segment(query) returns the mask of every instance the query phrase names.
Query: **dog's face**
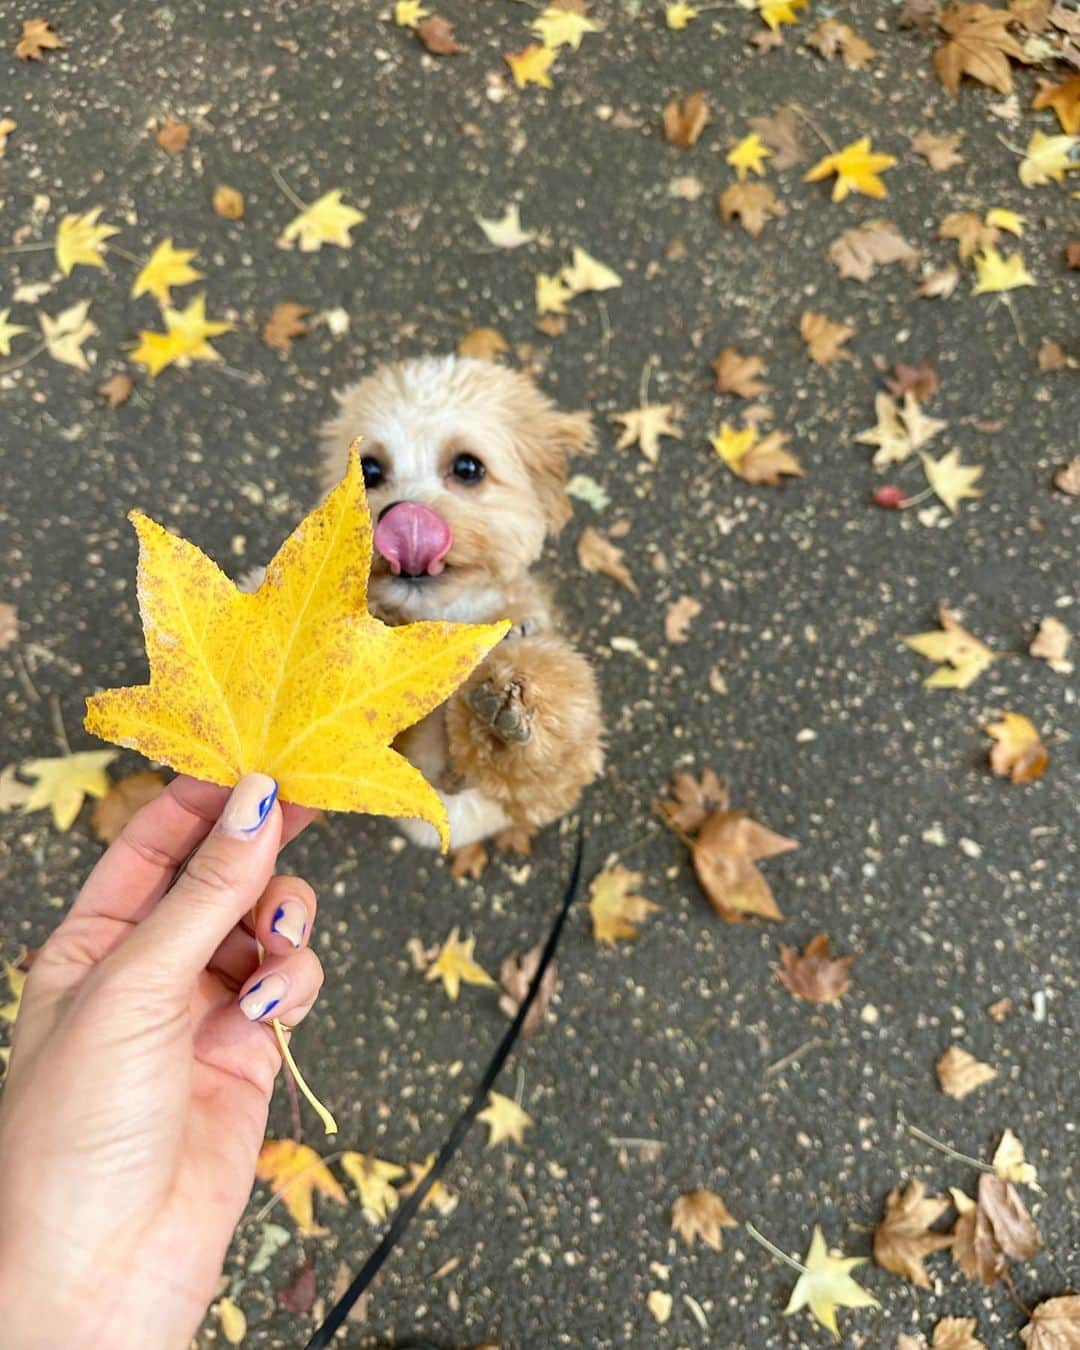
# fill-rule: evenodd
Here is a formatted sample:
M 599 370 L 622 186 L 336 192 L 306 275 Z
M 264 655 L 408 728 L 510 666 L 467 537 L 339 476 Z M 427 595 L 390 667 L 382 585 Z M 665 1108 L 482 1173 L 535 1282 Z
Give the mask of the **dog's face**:
M 565 490 L 568 455 L 593 446 L 589 415 L 561 413 L 527 376 L 492 363 L 464 358 L 421 358 L 382 368 L 345 393 L 339 415 L 323 429 L 328 483 L 340 478 L 346 446 L 359 435 L 368 500 L 375 529 L 375 555 L 370 588 L 373 607 L 415 618 L 470 619 L 489 610 L 499 591 L 538 559 L 547 532 L 559 529 L 571 513 Z

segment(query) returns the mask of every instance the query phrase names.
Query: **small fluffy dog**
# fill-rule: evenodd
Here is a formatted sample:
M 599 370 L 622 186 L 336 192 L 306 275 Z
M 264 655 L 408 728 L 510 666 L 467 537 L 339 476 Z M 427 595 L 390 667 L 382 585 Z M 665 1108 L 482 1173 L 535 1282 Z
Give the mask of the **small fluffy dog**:
M 585 658 L 560 634 L 548 590 L 531 572 L 549 532 L 557 532 L 572 514 L 565 490 L 568 456 L 594 448 L 590 415 L 561 412 L 526 375 L 486 361 L 448 356 L 409 360 L 382 368 L 336 395 L 341 409 L 320 430 L 327 488 L 341 479 L 350 443 L 360 435 L 364 480 L 375 529 L 369 601 L 372 612 L 389 625 L 427 619 L 482 623 L 509 617 L 514 626 L 463 686 L 440 708 L 401 737 L 396 746 L 439 790 L 449 816 L 452 847 L 463 847 L 513 825 L 539 827 L 566 813 L 602 768 L 601 715 L 595 676 Z M 436 845 L 435 831 L 423 822 L 402 822 L 414 842 Z

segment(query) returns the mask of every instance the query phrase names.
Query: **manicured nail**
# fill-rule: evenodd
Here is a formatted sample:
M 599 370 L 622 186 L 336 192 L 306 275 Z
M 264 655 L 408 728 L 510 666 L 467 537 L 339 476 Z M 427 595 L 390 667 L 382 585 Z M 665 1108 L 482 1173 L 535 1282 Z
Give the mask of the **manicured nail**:
M 240 1009 L 249 1020 L 256 1021 L 266 1017 L 279 1005 L 287 987 L 287 980 L 280 974 L 275 973 L 264 978 L 251 987 L 239 1000 Z
M 306 933 L 307 924 L 306 909 L 300 901 L 293 899 L 286 899 L 276 908 L 270 927 L 272 933 L 285 937 L 298 950 Z
M 220 816 L 217 828 L 219 832 L 235 838 L 252 838 L 269 816 L 277 797 L 278 787 L 274 779 L 262 773 L 250 773 L 243 776 L 235 786 Z

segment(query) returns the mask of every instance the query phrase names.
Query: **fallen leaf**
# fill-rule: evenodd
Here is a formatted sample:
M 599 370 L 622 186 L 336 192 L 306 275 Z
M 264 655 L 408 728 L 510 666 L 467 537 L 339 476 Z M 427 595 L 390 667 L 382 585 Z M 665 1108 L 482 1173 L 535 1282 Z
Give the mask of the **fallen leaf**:
M 904 238 L 896 226 L 886 221 L 874 221 L 845 231 L 829 248 L 829 255 L 841 277 L 866 282 L 874 273 L 877 266 L 898 262 L 911 269 L 919 262 L 919 253 Z
M 1042 338 L 1037 356 L 1037 363 L 1040 371 L 1046 373 L 1080 366 L 1080 362 L 1066 353 L 1059 343 L 1049 338 Z
M 515 954 L 508 955 L 500 965 L 499 984 L 503 991 L 498 1007 L 509 1019 L 515 1017 L 538 970 L 543 946 L 539 944 L 520 957 Z M 546 969 L 535 998 L 522 1025 L 522 1034 L 528 1038 L 540 1030 L 547 1019 L 549 1006 L 557 986 L 557 970 L 553 961 Z
M 352 247 L 351 228 L 363 222 L 366 214 L 342 202 L 342 190 L 335 189 L 326 193 L 298 214 L 287 226 L 277 242 L 280 247 L 291 248 L 295 242 L 301 252 L 317 252 L 325 242 L 345 249 Z
M 683 0 L 675 0 L 675 3 L 667 4 L 665 10 L 665 21 L 668 28 L 674 30 L 684 30 L 689 22 L 698 16 L 699 11 L 691 4 L 687 3 Z
M 241 1344 L 247 1333 L 247 1322 L 246 1317 L 242 1310 L 231 1298 L 223 1297 L 215 1304 L 213 1309 L 216 1313 L 221 1325 L 222 1334 L 228 1344 L 236 1346 Z
M 903 0 L 896 22 L 900 29 L 912 29 L 925 33 L 933 32 L 936 28 L 940 12 L 939 0 Z
M 846 342 L 855 334 L 854 326 L 835 322 L 822 314 L 806 311 L 800 317 L 800 335 L 807 346 L 810 359 L 821 366 L 826 366 L 839 359 L 854 359 L 850 353 L 844 349 Z
M 552 4 L 545 8 L 532 24 L 532 30 L 541 40 L 546 48 L 555 49 L 565 45 L 574 50 L 579 49 L 583 36 L 601 31 L 599 26 L 587 17 L 583 6 Z
M 23 20 L 21 37 L 14 49 L 16 57 L 22 60 L 40 60 L 44 51 L 63 48 L 63 43 L 49 21 L 41 19 Z
M 0 309 L 0 356 L 8 356 L 11 352 L 11 342 L 14 337 L 29 331 L 25 326 L 9 323 L 10 308 Z
M 693 834 L 717 808 L 727 810 L 729 806 L 729 794 L 725 784 L 711 768 L 705 768 L 699 780 L 687 772 L 678 772 L 673 775 L 670 799 L 656 799 L 652 805 L 666 821 L 685 834 Z
M 0 811 L 9 811 L 23 807 L 32 794 L 33 789 L 16 777 L 17 765 L 12 764 L 5 767 L 0 773 Z
M 894 377 L 886 377 L 885 382 L 889 391 L 894 398 L 902 398 L 909 393 L 920 403 L 929 399 L 938 391 L 940 384 L 936 369 L 929 358 L 924 358 L 917 366 L 899 361 L 894 365 Z
M 665 139 L 677 148 L 688 149 L 696 143 L 709 119 L 709 108 L 700 91 L 696 91 L 681 102 L 676 96 L 663 109 L 663 128 Z
M 974 1055 L 956 1045 L 952 1045 L 938 1057 L 935 1065 L 940 1089 L 947 1095 L 957 1100 L 961 1100 L 980 1087 L 996 1078 L 998 1072 L 988 1064 L 978 1061 Z
M 1007 29 L 1013 17 L 1008 11 L 996 9 L 981 3 L 954 4 L 940 16 L 938 22 L 947 39 L 933 54 L 933 64 L 941 83 L 953 94 L 958 92 L 961 79 L 966 75 L 1004 94 L 1010 94 L 1014 86 L 1008 57 L 1021 61 L 1026 60 L 1023 50 Z
M 782 24 L 796 24 L 798 20 L 797 11 L 804 9 L 808 6 L 808 0 L 756 0 L 757 8 L 768 27 L 775 30 Z
M 420 1206 L 420 1211 L 434 1209 L 442 1215 L 447 1216 L 456 1208 L 459 1197 L 440 1180 L 436 1180 L 426 1195 Z M 435 1162 L 436 1154 L 430 1154 L 423 1164 L 409 1162 L 410 1180 L 400 1187 L 399 1193 L 403 1198 L 411 1195 L 430 1172 Z
M 1045 79 L 1038 80 L 1038 90 L 1031 105 L 1033 109 L 1039 110 L 1049 107 L 1053 109 L 1057 116 L 1063 132 L 1070 136 L 1080 132 L 1080 72 L 1059 85 Z
M 168 154 L 175 155 L 185 150 L 189 142 L 191 133 L 189 124 L 177 121 L 170 114 L 160 127 L 155 137 L 157 145 Z
M 706 188 L 700 179 L 692 175 L 682 175 L 671 180 L 668 185 L 668 195 L 674 198 L 687 201 L 697 201 L 703 194 Z
M 1005 1129 L 991 1162 L 996 1175 L 1008 1181 L 1035 1186 L 1038 1180 L 1035 1167 L 1026 1160 L 1023 1147 L 1019 1139 L 1010 1129 Z
M 588 908 L 592 922 L 594 939 L 599 943 L 614 946 L 621 940 L 635 939 L 639 934 L 637 925 L 662 907 L 634 893 L 642 879 L 643 873 L 630 871 L 620 865 L 600 871 L 592 880 L 589 889 L 590 898 Z
M 950 1191 L 958 1216 L 950 1235 L 952 1239 L 952 1256 L 957 1266 L 969 1280 L 976 1280 L 988 1287 L 994 1285 L 1007 1267 L 1007 1263 L 994 1238 L 987 1219 L 977 1203 L 958 1188 L 950 1187 Z
M 486 1147 L 491 1148 L 503 1142 L 524 1143 L 524 1130 L 534 1123 L 531 1117 L 512 1099 L 492 1090 L 488 1096 L 488 1104 L 483 1111 L 479 1112 L 476 1118 L 488 1126 L 489 1134 Z
M 711 905 L 725 922 L 738 923 L 753 915 L 779 921 L 783 918 L 768 883 L 755 863 L 797 848 L 797 841 L 781 836 L 752 820 L 744 810 L 729 810 L 721 806 L 705 821 L 691 847 L 692 862 L 699 881 Z
M 645 459 L 654 464 L 658 461 L 661 437 L 682 438 L 682 430 L 673 419 L 674 404 L 647 405 L 622 413 L 613 414 L 611 420 L 621 425 L 623 429 L 616 443 L 616 449 L 625 449 L 637 443 Z
M 990 765 L 994 776 L 1007 777 L 1014 783 L 1027 783 L 1040 778 L 1049 764 L 1049 755 L 1034 724 L 1025 716 L 1012 712 L 1005 712 L 1000 721 L 988 724 L 985 731 L 996 741 L 990 752 Z
M 993 247 L 1000 237 L 999 230 L 992 222 L 984 221 L 978 214 L 968 211 L 952 212 L 941 220 L 938 230 L 938 237 L 944 239 L 957 239 L 960 261 L 966 261 L 979 251 L 984 251 Z
M 25 761 L 18 766 L 21 774 L 34 781 L 29 794 L 20 805 L 23 814 L 47 808 L 51 810 L 54 823 L 59 831 L 67 831 L 74 822 L 87 795 L 97 798 L 104 797 L 111 785 L 105 768 L 119 755 L 117 750 L 77 752 L 54 758 L 39 758 Z
M 243 218 L 245 210 L 245 201 L 242 193 L 236 189 L 226 185 L 220 185 L 213 191 L 212 202 L 212 208 L 220 218 L 228 220 L 238 220 Z
M 299 1316 L 310 1312 L 314 1304 L 317 1290 L 314 1266 L 308 1262 L 297 1270 L 287 1285 L 276 1290 L 277 1302 L 289 1313 Z
M 506 631 L 506 623 L 474 626 L 433 622 L 389 628 L 366 612 L 367 578 L 371 556 L 371 528 L 358 449 L 353 447 L 344 479 L 279 548 L 256 594 L 243 594 L 197 548 L 135 511 L 132 517 L 140 542 L 139 591 L 151 676 L 149 685 L 99 693 L 88 700 L 87 729 L 185 773 L 227 785 L 256 768 L 277 778 L 283 799 L 328 810 L 351 810 L 428 819 L 448 844 L 445 808 L 420 773 L 389 745 L 396 735 L 443 702 Z M 247 659 L 236 662 L 238 646 Z
M 786 434 L 775 429 L 760 439 L 755 425 L 737 430 L 724 421 L 711 440 L 714 449 L 734 473 L 748 482 L 778 487 L 782 485 L 782 475 L 803 476 L 804 471 L 797 458 L 785 448 Z
M 97 393 L 106 400 L 110 408 L 116 408 L 127 401 L 134 389 L 134 382 L 131 376 L 122 372 L 118 372 L 98 386 Z
M 449 55 L 461 53 L 464 49 L 457 41 L 454 35 L 454 25 L 443 17 L 434 14 L 415 23 L 414 30 L 416 35 L 430 53 L 437 55 Z
M 796 997 L 819 1004 L 837 1002 L 848 990 L 851 983 L 850 968 L 855 958 L 853 954 L 841 957 L 833 957 L 829 937 L 823 932 L 812 938 L 801 955 L 794 948 L 781 943 L 779 947 L 781 966 L 776 972 L 778 978 L 787 990 Z
M 520 207 L 516 203 L 508 205 L 501 219 L 488 219 L 476 216 L 476 222 L 488 240 L 494 247 L 502 249 L 514 249 L 537 239 L 537 231 L 522 228 L 520 216 Z
M 725 189 L 717 199 L 721 216 L 725 224 L 730 224 L 734 219 L 738 219 L 746 233 L 755 239 L 761 234 L 768 219 L 785 215 L 785 209 L 767 184 L 735 183 Z
M 488 327 L 482 327 L 470 331 L 461 338 L 457 345 L 457 352 L 459 356 L 489 361 L 495 361 L 509 351 L 509 344 L 498 330 Z
M 153 771 L 141 771 L 110 783 L 107 792 L 95 802 L 91 817 L 91 827 L 94 835 L 100 842 L 111 844 L 141 807 L 154 800 L 165 789 L 165 781 L 161 775 Z
M 756 398 L 769 392 L 769 386 L 758 378 L 765 370 L 765 361 L 757 356 L 744 356 L 731 346 L 723 349 L 712 364 L 717 390 L 747 399 Z
M 443 944 L 436 959 L 426 971 L 425 978 L 429 980 L 441 979 L 445 990 L 451 1001 L 457 1001 L 462 982 L 477 986 L 495 987 L 495 982 L 475 960 L 473 956 L 476 938 L 461 939 L 456 925 Z
M 406 1167 L 377 1158 L 373 1153 L 364 1154 L 353 1151 L 347 1151 L 342 1154 L 340 1161 L 343 1170 L 356 1187 L 360 1197 L 364 1217 L 372 1224 L 381 1224 L 398 1206 L 398 1192 L 392 1183 L 406 1175 Z
M 1070 496 L 1080 496 L 1080 456 L 1058 469 L 1054 477 L 1054 485 L 1060 491 Z
M 1080 1295 L 1066 1295 L 1047 1300 L 1037 1305 L 1030 1315 L 1031 1320 L 1018 1334 L 1028 1350 L 1080 1350 Z
M 896 158 L 890 155 L 871 152 L 871 137 L 865 136 L 823 158 L 804 175 L 804 182 L 815 182 L 836 174 L 832 197 L 834 202 L 843 201 L 851 191 L 877 198 L 883 198 L 888 194 L 879 174 L 896 164 Z
M 958 147 L 967 134 L 963 131 L 942 136 L 935 135 L 927 129 L 923 129 L 910 138 L 912 149 L 926 160 L 934 172 L 943 172 L 965 162 L 963 156 L 958 153 Z
M 772 150 L 764 143 L 756 132 L 752 132 L 739 141 L 726 156 L 726 162 L 734 168 L 738 181 L 743 182 L 751 172 L 761 177 L 766 173 L 765 158 L 772 156 Z
M 785 1315 L 791 1315 L 808 1305 L 814 1318 L 840 1340 L 836 1317 L 836 1308 L 879 1307 L 877 1300 L 855 1282 L 849 1271 L 864 1263 L 865 1258 L 851 1258 L 835 1257 L 829 1253 L 820 1226 L 815 1225 L 810 1246 L 805 1259 L 805 1269 L 797 1281 L 785 1310 Z
M 210 338 L 232 331 L 234 326 L 229 322 L 208 320 L 205 313 L 206 295 L 196 296 L 182 311 L 163 306 L 162 315 L 166 325 L 166 332 L 143 331 L 139 332 L 140 344 L 131 353 L 132 360 L 146 367 L 152 379 L 173 363 L 184 370 L 195 361 L 219 361 L 221 356 L 209 343 Z
M 985 1215 L 996 1243 L 1008 1260 L 1026 1260 L 1031 1258 L 1041 1247 L 1041 1238 L 1014 1186 L 999 1175 L 984 1173 L 979 1177 L 978 1196 L 979 1211 Z
M 24 948 L 14 962 L 3 961 L 3 968 L 11 1000 L 0 1006 L 0 1020 L 13 1027 L 19 1018 L 27 975 L 37 953 Z
M 16 606 L 7 602 L 0 602 L 0 651 L 6 650 L 18 640 L 18 611 Z
M 965 689 L 997 659 L 995 653 L 962 627 L 951 612 L 944 608 L 938 610 L 942 632 L 933 631 L 902 638 L 906 645 L 929 660 L 939 663 L 938 668 L 923 682 L 927 687 Z
M 269 1184 L 273 1193 L 281 1197 L 300 1231 L 306 1235 L 320 1235 L 329 1231 L 315 1222 L 314 1199 L 316 1193 L 342 1204 L 346 1203 L 346 1193 L 317 1152 L 308 1146 L 291 1139 L 267 1140 L 261 1146 L 256 1165 L 256 1177 Z
M 930 1231 L 930 1227 L 950 1206 L 949 1198 L 926 1196 L 924 1182 L 913 1178 L 902 1193 L 898 1185 L 891 1189 L 885 1201 L 885 1217 L 874 1231 L 873 1252 L 876 1263 L 892 1273 L 901 1276 L 920 1288 L 931 1289 L 931 1283 L 924 1265 L 925 1256 L 952 1245 L 951 1234 Z
M 423 9 L 421 0 L 396 0 L 393 15 L 394 21 L 397 26 L 414 28 L 424 18 L 428 16 L 428 12 Z
M 588 292 L 601 292 L 623 285 L 620 276 L 609 267 L 597 260 L 580 247 L 574 247 L 571 264 L 561 269 L 559 276 L 574 296 Z
M 654 1289 L 649 1292 L 646 1299 L 647 1306 L 656 1323 L 661 1326 L 666 1325 L 670 1318 L 673 1305 L 673 1296 L 667 1290 Z
M 610 497 L 601 485 L 589 475 L 581 474 L 574 474 L 567 483 L 566 490 L 569 495 L 587 503 L 598 513 L 603 512 L 610 503 Z
M 977 280 L 971 294 L 996 293 L 1036 284 L 1034 279 L 1027 270 L 1019 253 L 1015 253 L 1006 259 L 994 248 L 988 248 L 974 258 Z
M 55 253 L 58 265 L 65 276 L 69 275 L 75 266 L 82 265 L 104 268 L 103 245 L 107 239 L 119 233 L 119 228 L 98 220 L 103 208 L 97 207 L 81 215 L 70 214 L 63 217 L 58 227 L 55 242 Z
M 262 1225 L 258 1244 L 254 1254 L 246 1265 L 248 1274 L 261 1274 L 270 1268 L 277 1253 L 290 1244 L 291 1235 L 289 1230 L 275 1223 L 269 1222 Z
M 638 588 L 623 561 L 624 552 L 590 525 L 584 529 L 578 543 L 577 552 L 579 563 L 587 572 L 602 573 L 625 587 L 633 593 L 638 595 Z
M 541 316 L 548 314 L 561 315 L 566 312 L 566 304 L 573 298 L 575 293 L 567 284 L 561 272 L 552 276 L 542 273 L 537 274 L 535 282 L 535 297 L 537 314 Z
M 976 1318 L 946 1317 L 937 1322 L 934 1329 L 931 1350 L 987 1350 L 985 1344 L 974 1335 L 976 1324 Z
M 504 59 L 509 66 L 516 86 L 522 89 L 531 83 L 544 88 L 552 88 L 552 82 L 549 72 L 556 58 L 556 50 L 537 44 L 530 44 L 517 52 L 503 54 Z
M 948 298 L 955 290 L 959 282 L 959 270 L 950 265 L 943 268 L 934 270 L 924 276 L 916 292 L 920 296 L 924 298 Z
M 1008 0 L 1008 9 L 1018 24 L 1032 33 L 1043 33 L 1050 27 L 1050 17 L 1054 0 Z
M 701 613 L 702 604 L 692 596 L 683 596 L 670 605 L 665 616 L 665 638 L 669 644 L 680 644 L 688 641 L 687 628 L 694 618 Z
M 738 1223 L 730 1213 L 721 1197 L 708 1189 L 697 1189 L 681 1195 L 674 1202 L 670 1228 L 679 1235 L 688 1247 L 693 1247 L 696 1239 L 700 1238 L 703 1244 L 715 1251 L 722 1250 L 722 1229 L 737 1227 Z
M 877 51 L 847 24 L 828 17 L 822 21 L 806 36 L 806 42 L 829 61 L 840 55 L 848 69 L 858 70 L 865 69 L 877 55 Z
M 292 339 L 307 334 L 308 327 L 304 320 L 304 316 L 310 313 L 310 307 L 296 302 L 284 301 L 275 305 L 264 323 L 262 330 L 262 340 L 267 347 L 286 352 L 291 351 Z
M 203 278 L 203 274 L 190 266 L 190 261 L 195 255 L 195 249 L 175 249 L 170 238 L 156 247 L 150 258 L 137 275 L 132 287 L 131 296 L 135 298 L 147 293 L 153 296 L 163 308 L 171 304 L 171 288 L 185 285 Z
M 982 496 L 982 490 L 973 485 L 981 478 L 983 471 L 981 466 L 965 465 L 960 462 L 960 451 L 952 450 L 936 461 L 923 452 L 920 456 L 929 485 L 934 493 L 945 505 L 951 513 L 956 514 L 960 500 Z
M 1004 1022 L 1013 1011 L 1013 1003 L 1010 997 L 1004 997 L 987 1006 L 987 1014 L 995 1021 L 999 1023 Z
M 1072 666 L 1067 659 L 1067 654 L 1071 641 L 1071 634 L 1066 625 L 1051 615 L 1042 620 L 1036 633 L 1029 646 L 1029 654 L 1035 658 L 1046 660 L 1057 672 L 1066 674 L 1071 672 Z

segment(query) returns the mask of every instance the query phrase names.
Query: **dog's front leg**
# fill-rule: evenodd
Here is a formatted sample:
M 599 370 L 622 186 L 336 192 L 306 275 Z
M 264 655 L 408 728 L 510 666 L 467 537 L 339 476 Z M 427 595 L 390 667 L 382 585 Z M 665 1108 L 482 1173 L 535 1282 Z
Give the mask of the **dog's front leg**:
M 478 789 L 467 789 L 454 793 L 439 793 L 449 820 L 452 849 L 457 849 L 486 838 L 510 825 L 511 821 L 498 804 Z M 434 827 L 425 821 L 414 819 L 400 819 L 397 823 L 404 834 L 416 845 L 433 849 L 439 847 L 439 836 Z

